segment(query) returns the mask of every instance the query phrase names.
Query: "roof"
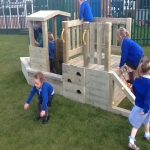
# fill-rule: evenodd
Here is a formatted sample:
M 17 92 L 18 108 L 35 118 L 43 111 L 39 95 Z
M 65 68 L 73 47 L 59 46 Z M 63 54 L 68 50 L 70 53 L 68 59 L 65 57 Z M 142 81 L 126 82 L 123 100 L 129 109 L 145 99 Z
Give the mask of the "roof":
M 71 16 L 71 14 L 67 12 L 57 10 L 53 10 L 49 11 L 50 10 L 46 10 L 42 11 L 39 11 L 28 16 L 27 15 L 27 20 L 30 21 L 45 21 L 58 15 L 69 17 Z

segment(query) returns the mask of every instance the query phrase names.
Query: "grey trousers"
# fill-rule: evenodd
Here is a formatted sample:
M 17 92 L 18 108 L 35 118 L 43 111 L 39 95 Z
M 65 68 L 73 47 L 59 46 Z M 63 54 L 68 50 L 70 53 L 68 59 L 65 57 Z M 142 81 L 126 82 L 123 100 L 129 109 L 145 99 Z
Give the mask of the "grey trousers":
M 37 111 L 37 115 L 40 115 L 41 109 L 41 103 L 40 99 L 37 99 L 36 104 Z M 47 105 L 46 114 L 44 115 L 48 116 L 48 107 Z

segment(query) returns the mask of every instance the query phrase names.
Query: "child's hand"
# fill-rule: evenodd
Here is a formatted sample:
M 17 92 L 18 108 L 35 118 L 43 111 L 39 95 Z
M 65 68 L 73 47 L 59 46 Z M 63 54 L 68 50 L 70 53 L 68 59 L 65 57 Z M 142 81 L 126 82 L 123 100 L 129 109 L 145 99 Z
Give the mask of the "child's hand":
M 29 104 L 26 103 L 24 106 L 24 108 L 26 111 L 29 107 Z
M 41 117 L 45 116 L 45 111 L 42 110 L 40 114 Z
M 141 111 L 140 115 L 144 115 L 146 113 L 142 112 Z

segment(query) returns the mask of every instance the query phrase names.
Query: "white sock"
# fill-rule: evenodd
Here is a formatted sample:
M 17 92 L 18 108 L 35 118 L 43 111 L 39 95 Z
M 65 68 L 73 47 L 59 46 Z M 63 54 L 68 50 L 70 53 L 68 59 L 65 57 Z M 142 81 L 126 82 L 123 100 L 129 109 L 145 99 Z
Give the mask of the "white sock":
M 129 139 L 129 142 L 134 145 L 134 140 L 133 139 Z

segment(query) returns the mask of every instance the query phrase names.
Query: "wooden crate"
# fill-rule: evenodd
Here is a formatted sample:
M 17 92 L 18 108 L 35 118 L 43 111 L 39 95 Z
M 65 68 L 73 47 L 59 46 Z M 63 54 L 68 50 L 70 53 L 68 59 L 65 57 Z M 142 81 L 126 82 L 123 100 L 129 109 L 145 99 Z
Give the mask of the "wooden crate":
M 63 96 L 70 99 L 78 102 L 85 103 L 85 68 L 81 67 L 72 66 L 67 64 L 64 64 L 63 62 Z

